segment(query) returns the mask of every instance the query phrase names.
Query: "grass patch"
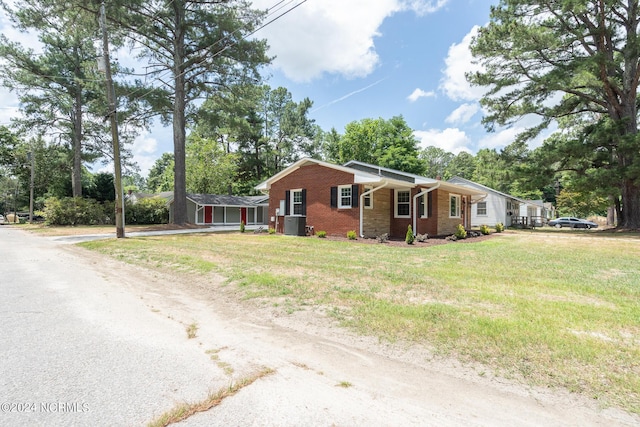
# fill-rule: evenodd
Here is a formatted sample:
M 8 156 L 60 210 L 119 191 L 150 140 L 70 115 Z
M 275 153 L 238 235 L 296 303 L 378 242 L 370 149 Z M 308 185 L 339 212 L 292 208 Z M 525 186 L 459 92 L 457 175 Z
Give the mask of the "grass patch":
M 242 389 L 259 379 L 276 372 L 269 368 L 265 368 L 253 375 L 239 380 L 231 384 L 227 387 L 221 389 L 214 393 L 209 394 L 207 398 L 199 402 L 180 404 L 147 424 L 148 427 L 164 427 L 182 421 L 199 412 L 203 412 L 207 411 L 213 407 L 218 405 L 226 398 L 234 395 Z
M 487 365 L 499 374 L 534 385 L 565 388 L 640 414 L 640 306 L 640 240 L 637 235 L 616 236 L 611 233 L 540 231 L 507 232 L 485 241 L 420 247 L 355 244 L 351 242 L 263 235 L 218 234 L 160 237 L 92 242 L 80 245 L 133 263 L 185 274 L 221 273 L 247 298 L 261 299 L 289 312 L 308 306 L 321 306 L 345 326 L 389 341 L 406 340 L 427 345 L 437 353 Z
M 196 338 L 198 329 L 198 325 L 195 323 L 190 323 L 186 328 L 187 338 L 190 339 Z

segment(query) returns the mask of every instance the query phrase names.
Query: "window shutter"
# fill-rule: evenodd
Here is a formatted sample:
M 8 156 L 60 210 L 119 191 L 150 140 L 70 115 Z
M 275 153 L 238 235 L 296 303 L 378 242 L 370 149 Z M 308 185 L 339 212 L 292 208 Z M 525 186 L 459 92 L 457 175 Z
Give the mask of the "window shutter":
M 289 214 L 290 216 L 290 199 L 291 197 L 290 190 L 286 190 L 285 195 L 285 211 L 284 215 L 288 216 Z
M 306 216 L 306 195 L 307 191 L 306 189 L 302 189 L 302 210 L 301 214 L 304 216 Z
M 331 187 L 330 200 L 330 206 L 333 208 L 337 208 L 337 202 L 338 192 L 338 188 L 336 187 Z
M 359 196 L 358 191 L 359 193 L 359 185 L 355 184 L 353 185 L 352 186 L 352 197 L 351 204 L 352 208 L 357 207 L 358 207 L 358 202 Z
M 432 217 L 432 199 L 433 191 L 427 194 L 427 215 L 428 217 Z

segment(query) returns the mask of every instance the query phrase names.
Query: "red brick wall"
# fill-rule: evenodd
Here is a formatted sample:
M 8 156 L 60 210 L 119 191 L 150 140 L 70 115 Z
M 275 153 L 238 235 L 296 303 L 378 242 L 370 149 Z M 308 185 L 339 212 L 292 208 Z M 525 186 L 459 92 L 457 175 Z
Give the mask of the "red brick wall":
M 410 210 L 412 218 L 395 218 L 395 190 L 390 190 L 391 204 L 390 214 L 391 222 L 391 237 L 400 238 L 405 238 L 409 224 L 413 227 L 414 201 L 414 196 L 423 191 L 423 188 L 418 187 L 411 190 L 410 197 L 410 201 L 411 205 Z M 437 226 L 438 198 L 436 194 L 438 190 L 434 190 L 432 198 L 432 216 L 425 218 L 418 217 L 416 223 L 416 229 L 413 233 L 422 234 L 427 234 L 431 236 L 437 235 Z M 428 209 L 427 205 L 425 203 L 425 209 Z M 429 196 L 425 194 L 425 199 Z
M 306 189 L 306 225 L 314 227 L 315 231 L 325 231 L 330 235 L 336 235 L 345 236 L 348 231 L 355 230 L 359 234 L 359 207 L 345 209 L 331 208 L 331 187 L 336 186 L 353 184 L 354 178 L 352 174 L 319 165 L 313 164 L 304 166 L 272 184 L 269 194 L 269 220 L 275 216 L 275 211 L 280 205 L 280 200 L 285 200 L 285 194 L 286 190 Z M 284 211 L 278 219 L 279 224 L 278 231 L 283 232 Z M 362 194 L 363 189 L 361 185 L 358 194 Z M 270 221 L 269 226 L 274 227 L 275 223 Z

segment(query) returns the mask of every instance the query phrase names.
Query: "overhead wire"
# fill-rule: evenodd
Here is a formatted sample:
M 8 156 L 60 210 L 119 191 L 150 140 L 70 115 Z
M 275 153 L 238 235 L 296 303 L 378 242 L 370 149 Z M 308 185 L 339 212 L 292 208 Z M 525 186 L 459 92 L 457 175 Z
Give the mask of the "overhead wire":
M 205 59 L 195 64 L 200 65 L 211 58 L 215 58 L 231 47 L 235 46 L 241 40 L 245 40 L 249 37 L 280 19 L 308 1 L 309 0 L 302 0 L 280 14 L 271 19 L 254 30 L 242 36 L 240 40 L 236 41 L 231 42 L 229 45 L 211 55 L 209 59 Z M 266 16 L 267 19 L 284 9 L 296 0 L 280 0 L 268 9 Z M 140 95 L 134 96 L 138 92 L 144 89 L 140 88 L 129 92 L 124 96 L 131 97 L 134 102 L 139 100 L 158 89 L 156 88 L 150 89 Z M 228 35 L 216 41 L 204 49 L 206 52 L 212 49 L 217 45 L 223 43 L 235 34 L 241 32 L 244 28 L 239 28 Z M 40 76 L 51 79 L 79 80 L 85 82 L 100 82 L 104 80 L 100 79 L 80 79 L 68 76 L 56 76 Z M 174 74 L 170 70 L 166 70 L 165 72 L 153 78 L 150 83 L 159 82 L 166 87 L 171 85 L 161 80 Z M 143 74 L 131 73 L 117 73 L 120 75 L 147 76 L 148 73 Z M 150 19 L 154 19 L 158 17 L 162 11 L 158 10 Z M 181 73 L 172 77 L 184 76 L 189 70 L 186 70 Z M 170 0 L 165 6 L 165 8 L 170 6 L 175 0 Z
M 278 20 L 300 6 L 309 0 L 302 0 L 276 17 L 261 25 L 258 28 L 251 32 L 242 36 L 241 40 L 244 40 Z M 267 18 L 278 12 L 297 0 L 281 0 L 273 6 L 267 9 Z M 209 50 L 228 39 L 232 35 L 238 32 L 242 31 L 242 29 L 237 29 L 229 35 L 218 40 L 205 48 L 204 50 Z M 161 85 L 170 86 L 161 79 L 171 76 L 173 74 L 170 70 L 163 73 L 152 80 L 158 81 L 163 84 Z M 214 58 L 222 54 L 224 51 L 237 44 L 240 41 L 236 41 L 215 53 L 210 58 Z M 149 90 L 141 95 L 134 97 L 134 100 L 138 100 L 146 96 L 156 90 L 158 88 L 154 88 Z M 187 69 L 181 73 L 173 76 L 174 78 L 187 74 Z M 127 96 L 132 96 L 141 89 L 139 89 L 128 93 Z M 198 65 L 203 63 L 207 60 L 203 60 L 196 64 Z

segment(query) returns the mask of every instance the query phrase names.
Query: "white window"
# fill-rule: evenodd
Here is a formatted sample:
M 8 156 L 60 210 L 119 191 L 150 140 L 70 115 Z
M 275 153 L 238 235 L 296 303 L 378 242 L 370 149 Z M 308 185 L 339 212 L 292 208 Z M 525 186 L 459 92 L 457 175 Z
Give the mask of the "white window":
M 477 205 L 477 215 L 480 216 L 486 216 L 487 214 L 487 202 L 478 202 Z
M 461 196 L 459 195 L 451 194 L 450 197 L 450 218 L 460 218 Z
M 347 185 L 343 186 L 338 186 L 338 208 L 351 208 L 352 193 L 352 189 L 351 185 Z
M 303 203 L 302 188 L 297 190 L 291 190 L 291 215 L 302 215 L 303 209 Z
M 369 209 L 373 209 L 373 193 L 367 194 L 365 193 L 373 189 L 373 187 L 369 186 L 365 186 L 364 188 L 365 194 L 363 198 L 364 200 L 363 205 L 364 203 L 364 208 Z
M 406 190 L 395 190 L 395 217 L 399 218 L 406 217 L 410 217 L 410 191 Z

